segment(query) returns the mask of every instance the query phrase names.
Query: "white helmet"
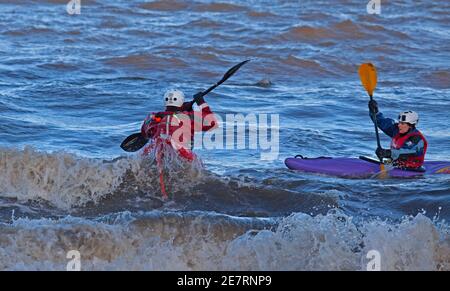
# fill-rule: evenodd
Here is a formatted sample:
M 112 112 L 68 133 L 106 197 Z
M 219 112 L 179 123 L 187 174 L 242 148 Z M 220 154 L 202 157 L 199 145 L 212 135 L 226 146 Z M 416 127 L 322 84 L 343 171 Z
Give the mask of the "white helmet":
M 185 96 L 183 92 L 179 90 L 175 89 L 170 89 L 172 90 L 169 90 L 165 93 L 164 98 L 165 106 L 171 106 L 180 107 L 183 105 L 185 98 Z
M 403 122 L 408 123 L 414 125 L 418 124 L 419 120 L 419 117 L 417 113 L 413 111 L 404 111 L 406 112 L 401 112 L 398 117 L 398 122 Z

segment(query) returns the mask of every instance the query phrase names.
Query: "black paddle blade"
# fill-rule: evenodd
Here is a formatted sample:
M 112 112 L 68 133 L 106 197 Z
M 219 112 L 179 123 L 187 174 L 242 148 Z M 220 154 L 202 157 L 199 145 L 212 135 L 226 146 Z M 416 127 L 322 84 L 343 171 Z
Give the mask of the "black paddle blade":
M 227 80 L 229 78 L 233 75 L 244 65 L 250 61 L 251 60 L 246 60 L 236 65 L 227 71 L 222 79 L 218 84 L 220 84 Z
M 202 93 L 203 95 L 204 96 L 226 81 L 227 80 L 234 74 L 245 64 L 251 60 L 246 60 L 234 66 L 226 72 L 221 80 L 214 85 L 212 86 Z
M 122 143 L 120 147 L 125 151 L 128 152 L 135 152 L 139 150 L 147 144 L 148 140 L 149 139 L 144 138 L 141 133 L 135 133 L 126 138 Z

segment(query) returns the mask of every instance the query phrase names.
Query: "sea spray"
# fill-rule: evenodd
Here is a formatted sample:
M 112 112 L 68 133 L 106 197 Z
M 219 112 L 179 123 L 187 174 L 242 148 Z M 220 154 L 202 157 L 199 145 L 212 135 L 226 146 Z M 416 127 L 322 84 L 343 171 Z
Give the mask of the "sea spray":
M 101 160 L 82 158 L 70 153 L 62 152 L 49 153 L 37 151 L 27 146 L 24 150 L 12 149 L 0 149 L 0 196 L 5 197 L 16 198 L 20 201 L 35 200 L 41 200 L 46 201 L 59 208 L 66 209 L 76 206 L 82 206 L 89 202 L 95 203 L 115 190 L 121 183 L 126 171 L 138 172 L 140 165 L 140 160 L 131 157 L 117 160 L 113 162 L 105 162 Z
M 67 262 L 65 254 L 74 249 L 80 252 L 82 270 L 366 270 L 368 262 L 367 254 L 376 249 L 380 254 L 381 270 L 450 270 L 450 236 L 447 229 L 437 226 L 428 218 L 420 214 L 414 217 L 406 217 L 398 223 L 376 220 L 355 223 L 350 216 L 334 210 L 325 215 L 310 216 L 302 213 L 295 213 L 287 217 L 278 219 L 266 218 L 245 218 L 202 212 L 183 212 L 155 211 L 139 214 L 125 213 L 92 220 L 70 217 L 58 220 L 37 220 L 19 219 L 10 224 L 0 224 L 0 270 L 63 270 Z M 412 239 L 405 240 L 406 235 Z

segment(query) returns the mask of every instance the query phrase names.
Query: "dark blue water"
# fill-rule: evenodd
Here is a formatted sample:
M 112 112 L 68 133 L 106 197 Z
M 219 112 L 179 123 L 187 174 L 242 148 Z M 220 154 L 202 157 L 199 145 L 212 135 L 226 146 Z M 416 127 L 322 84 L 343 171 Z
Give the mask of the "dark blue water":
M 448 269 L 448 239 L 445 220 L 450 219 L 450 180 L 447 174 L 416 179 L 344 179 L 291 172 L 284 167 L 283 159 L 296 155 L 354 157 L 373 154 L 376 142 L 367 107 L 368 96 L 360 84 L 357 69 L 361 63 L 372 61 L 378 69 L 378 85 L 374 95 L 385 115 L 395 117 L 402 110 L 416 110 L 420 115 L 419 128 L 429 141 L 428 160 L 450 160 L 450 70 L 449 1 L 404 1 L 382 4 L 381 15 L 368 15 L 364 1 L 231 1 L 222 2 L 198 1 L 82 1 L 81 15 L 68 15 L 65 1 L 24 1 L 0 1 L 0 216 L 7 239 L 0 243 L 0 269 L 65 269 L 65 249 L 84 247 L 87 253 L 86 269 L 365 269 L 363 261 L 368 250 L 378 248 L 384 256 L 386 269 Z M 261 160 L 261 149 L 225 150 L 196 150 L 204 165 L 204 169 L 178 164 L 169 167 L 167 177 L 171 195 L 170 202 L 162 202 L 155 164 L 135 154 L 126 154 L 118 147 L 125 137 L 138 130 L 147 113 L 163 109 L 162 94 L 171 87 L 181 88 L 189 96 L 216 83 L 230 67 L 246 59 L 253 60 L 228 81 L 206 97 L 213 111 L 225 120 L 226 114 L 275 114 L 279 116 L 279 157 L 272 161 Z M 25 256 L 34 250 L 8 244 L 22 239 L 21 230 L 31 230 L 30 244 L 45 244 L 59 255 L 47 251 L 28 262 Z M 296 245 L 284 235 L 311 242 L 317 237 L 324 237 L 316 253 L 313 245 Z M 97 241 L 109 241 L 104 254 L 89 237 L 101 232 Z M 153 254 L 151 263 L 141 261 L 136 253 L 145 249 Z M 172 229 L 166 233 L 141 233 L 143 225 L 151 229 Z M 182 229 L 205 234 L 177 240 L 186 235 Z M 283 259 L 284 254 L 299 253 L 298 260 Z M 250 249 L 261 257 L 257 260 L 243 254 Z M 279 256 L 276 261 L 266 253 L 276 249 Z M 252 229 L 266 229 L 255 236 L 246 232 Z M 382 239 L 394 228 L 389 245 Z M 204 258 L 217 251 L 213 264 Z M 173 256 L 171 263 L 163 259 L 167 251 Z M 401 249 L 405 236 L 412 242 Z M 389 138 L 382 136 L 382 145 L 388 146 Z M 364 249 L 355 252 L 355 245 L 362 244 Z M 404 260 L 412 254 L 417 257 L 410 262 Z M 62 247 L 51 241 L 64 241 Z M 126 262 L 122 259 L 127 256 L 135 259 Z M 65 230 L 79 234 L 71 237 Z M 133 238 L 138 245 L 130 248 Z

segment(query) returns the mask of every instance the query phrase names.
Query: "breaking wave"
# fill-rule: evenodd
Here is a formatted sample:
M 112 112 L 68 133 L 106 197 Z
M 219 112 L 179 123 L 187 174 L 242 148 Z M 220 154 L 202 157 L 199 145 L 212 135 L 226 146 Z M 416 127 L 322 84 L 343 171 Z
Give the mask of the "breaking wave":
M 60 209 L 68 210 L 74 207 L 82 207 L 89 203 L 94 204 L 110 196 L 120 192 L 146 192 L 153 195 L 158 195 L 159 175 L 151 156 L 148 160 L 138 155 L 123 157 L 110 161 L 80 157 L 70 153 L 64 152 L 45 153 L 27 146 L 24 150 L 14 149 L 0 149 L 0 197 L 7 198 L 14 198 L 20 201 L 45 201 Z M 166 154 L 164 163 L 167 182 L 174 186 L 170 190 L 179 190 L 182 184 L 185 188 L 187 183 L 182 175 L 191 177 L 199 174 L 199 164 L 189 166 L 181 161 L 176 162 L 173 155 Z M 166 165 L 174 165 L 170 167 Z
M 137 215 L 126 212 L 91 221 L 79 218 L 69 217 L 59 220 L 37 220 L 19 219 L 10 224 L 0 224 L 2 235 L 0 242 L 0 270 L 65 270 L 69 260 L 65 257 L 70 250 L 80 251 L 82 270 L 366 270 L 368 262 L 367 255 L 370 250 L 379 251 L 381 270 L 450 270 L 450 237 L 447 229 L 420 214 L 415 217 L 408 217 L 396 224 L 376 220 L 357 224 L 351 218 L 337 211 L 314 217 L 301 213 L 296 213 L 281 219 L 243 218 L 204 212 L 189 212 L 181 213 L 153 211 L 148 213 Z

